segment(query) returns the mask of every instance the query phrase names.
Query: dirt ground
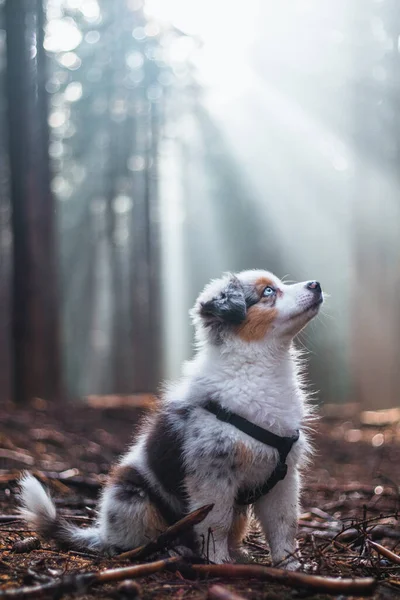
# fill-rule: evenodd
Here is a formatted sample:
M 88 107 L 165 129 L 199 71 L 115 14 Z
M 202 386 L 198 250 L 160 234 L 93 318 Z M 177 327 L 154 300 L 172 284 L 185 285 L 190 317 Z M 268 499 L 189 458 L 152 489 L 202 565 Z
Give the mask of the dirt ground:
M 21 553 L 18 542 L 34 535 L 15 516 L 16 479 L 22 468 L 35 471 L 51 488 L 60 511 L 85 525 L 93 518 L 97 495 L 113 460 L 126 448 L 131 439 L 140 411 L 134 408 L 102 409 L 74 405 L 55 409 L 39 399 L 30 408 L 20 409 L 7 405 L 0 408 L 0 597 L 8 597 L 9 590 L 24 585 L 46 584 L 64 575 L 96 571 L 128 565 L 126 561 L 109 559 L 71 552 L 60 551 L 50 544 L 36 540 Z M 357 420 L 338 421 L 324 418 L 317 424 L 314 439 L 316 451 L 314 462 L 306 474 L 298 538 L 308 572 L 334 577 L 373 577 L 380 580 L 374 598 L 400 598 L 400 564 L 395 564 L 392 558 L 379 555 L 369 542 L 374 541 L 395 552 L 400 551 L 400 524 L 398 520 L 400 472 L 400 423 L 378 426 L 360 426 Z M 74 595 L 80 599 L 141 597 L 149 600 L 171 596 L 177 599 L 205 599 L 211 584 L 219 583 L 245 598 L 276 600 L 284 598 L 312 596 L 309 592 L 254 579 L 230 580 L 193 579 L 174 569 L 138 579 L 135 587 L 113 583 L 93 586 L 88 592 Z M 268 549 L 260 533 L 254 527 L 247 540 L 247 548 L 256 562 L 269 566 Z M 155 557 L 149 557 L 146 562 L 167 556 L 167 551 L 162 551 Z M 45 597 L 38 593 L 29 597 Z M 54 592 L 50 597 L 61 597 Z

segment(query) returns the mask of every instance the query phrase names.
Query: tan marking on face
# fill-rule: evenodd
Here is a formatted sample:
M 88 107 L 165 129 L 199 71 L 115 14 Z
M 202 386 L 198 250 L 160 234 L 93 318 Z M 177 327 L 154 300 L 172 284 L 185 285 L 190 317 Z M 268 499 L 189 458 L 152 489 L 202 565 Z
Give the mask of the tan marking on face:
M 278 310 L 272 307 L 268 308 L 262 306 L 254 305 L 248 309 L 246 319 L 242 324 L 238 326 L 237 332 L 240 338 L 246 342 L 257 341 L 264 339 L 272 325 L 277 315 Z
M 275 290 L 276 286 L 275 282 L 271 279 L 267 277 L 261 277 L 254 283 L 255 287 L 259 294 L 261 299 L 262 294 L 266 287 L 270 286 Z

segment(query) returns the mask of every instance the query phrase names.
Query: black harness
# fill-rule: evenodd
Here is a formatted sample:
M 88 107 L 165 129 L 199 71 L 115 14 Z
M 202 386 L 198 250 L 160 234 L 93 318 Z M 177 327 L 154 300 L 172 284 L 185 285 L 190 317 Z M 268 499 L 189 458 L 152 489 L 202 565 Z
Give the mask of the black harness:
M 294 443 L 298 441 L 300 434 L 298 429 L 293 436 L 287 437 L 277 435 L 254 424 L 242 417 L 225 409 L 217 402 L 210 400 L 202 407 L 216 416 L 219 420 L 232 425 L 254 439 L 264 444 L 272 447 L 278 450 L 279 458 L 277 465 L 269 478 L 261 485 L 253 489 L 248 489 L 240 490 L 235 501 L 241 505 L 248 505 L 254 503 L 273 489 L 275 485 L 286 477 L 287 471 L 286 459 Z

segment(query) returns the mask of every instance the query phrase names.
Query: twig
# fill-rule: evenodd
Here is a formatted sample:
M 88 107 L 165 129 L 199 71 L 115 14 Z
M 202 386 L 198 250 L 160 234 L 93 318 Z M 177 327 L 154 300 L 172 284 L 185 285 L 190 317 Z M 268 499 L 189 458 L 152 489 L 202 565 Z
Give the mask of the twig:
M 375 495 L 375 490 L 378 484 L 375 485 L 363 484 L 356 482 L 349 483 L 342 485 L 338 488 L 337 484 L 329 483 L 309 482 L 305 487 L 305 489 L 309 490 L 325 492 L 332 492 L 339 491 L 343 493 L 360 492 L 368 494 Z M 392 496 L 397 494 L 396 490 L 389 486 L 381 487 L 383 488 L 379 496 Z
M 310 513 L 311 513 L 318 517 L 330 522 L 337 523 L 339 522 L 339 520 L 332 516 L 324 510 L 321 509 L 317 507 L 314 507 L 310 509 Z
M 333 533 L 336 533 L 341 527 L 339 523 L 335 527 L 332 522 L 326 523 L 327 522 L 312 521 L 308 521 L 300 520 L 299 519 L 298 524 L 299 527 L 315 529 L 323 530 L 327 530 Z
M 0 469 L 0 484 L 6 484 L 14 481 L 19 477 L 20 471 L 14 471 Z
M 119 560 L 124 559 L 141 559 L 169 546 L 180 535 L 186 531 L 191 527 L 203 521 L 215 505 L 211 504 L 202 507 L 192 512 L 169 527 L 155 539 L 151 541 L 147 544 L 121 554 L 114 558 Z
M 6 528 L 0 527 L 0 533 L 27 533 L 32 531 L 32 530 L 25 527 L 26 528 Z
M 172 557 L 166 559 L 138 565 L 112 569 L 102 571 L 96 575 L 96 579 L 95 583 L 107 583 L 113 581 L 120 581 L 126 579 L 132 579 L 145 576 L 162 571 L 181 561 L 179 557 Z
M 151 394 L 135 394 L 133 395 L 118 396 L 116 395 L 104 395 L 102 396 L 90 395 L 85 398 L 88 405 L 92 408 L 104 410 L 109 409 L 140 408 L 149 409 L 154 408 L 157 404 L 156 398 Z
M 4 590 L 0 590 L 0 598 L 10 599 L 33 600 L 49 597 L 52 598 L 61 598 L 63 594 L 85 593 L 88 587 L 95 582 L 95 574 L 84 574 L 76 576 L 67 576 L 63 578 L 52 581 L 31 586 L 25 586 L 18 588 Z
M 93 522 L 94 518 L 92 517 L 87 516 L 71 515 L 64 514 L 63 516 L 69 520 L 80 522 L 91 523 Z
M 207 597 L 211 600 L 244 600 L 243 596 L 237 594 L 231 591 L 227 588 L 223 586 L 219 585 L 214 585 L 209 588 Z
M 350 524 L 342 527 L 344 528 L 336 534 L 333 540 L 339 538 L 343 541 L 344 540 L 343 535 L 346 531 L 352 530 L 353 535 L 353 530 L 358 532 L 358 535 L 362 535 L 361 528 L 365 527 L 385 518 L 385 519 L 392 518 L 398 519 L 398 512 L 385 515 L 386 516 L 381 515 L 371 518 L 367 520 L 357 522 L 353 519 L 343 519 L 343 522 L 350 520 Z
M 390 550 L 379 544 L 368 539 L 368 543 L 370 547 L 374 549 L 377 553 L 383 556 L 393 563 L 396 564 L 400 565 L 400 556 L 396 554 Z
M 93 477 L 85 477 L 78 475 L 71 476 L 65 471 L 59 473 L 54 471 L 49 472 L 47 471 L 38 470 L 33 473 L 41 480 L 46 480 L 62 482 L 71 487 L 84 488 L 89 488 L 94 491 L 98 491 L 102 487 L 103 483 L 101 480 Z M 1 481 L 9 483 L 17 481 L 20 477 L 20 473 L 11 473 L 9 474 L 3 474 Z M 1 451 L 0 453 L 0 459 L 1 457 Z
M 313 532 L 316 538 L 328 540 L 335 542 L 339 541 L 342 543 L 346 543 L 353 542 L 363 536 L 364 534 L 361 530 L 354 527 L 341 530 L 338 535 L 335 530 L 323 529 L 315 529 Z M 378 526 L 369 527 L 366 532 L 369 538 L 369 539 L 376 540 L 384 538 L 388 538 L 396 540 L 400 540 L 400 532 L 384 526 L 382 525 L 376 525 Z
M 0 523 L 9 523 L 14 521 L 18 521 L 22 519 L 22 518 L 20 515 L 16 514 L 13 514 L 9 515 L 0 515 Z
M 28 466 L 32 466 L 35 462 L 33 457 L 25 453 L 13 450 L 4 449 L 0 449 L 0 459 L 11 460 L 21 463 Z
M 377 585 L 377 581 L 372 578 L 360 578 L 356 579 L 344 578 L 343 579 L 304 574 L 271 567 L 267 567 L 255 565 L 234 565 L 230 564 L 216 565 L 204 565 L 200 564 L 188 566 L 188 572 L 192 571 L 194 574 L 216 577 L 222 577 L 227 579 L 244 578 L 251 578 L 276 582 L 294 588 L 307 589 L 317 592 L 331 594 L 347 594 L 356 596 L 371 595 L 374 591 Z
M 89 507 L 98 507 L 98 501 L 93 499 L 85 498 L 78 498 L 72 496 L 68 498 L 55 498 L 54 501 L 57 507 L 65 507 L 79 509 L 86 509 Z
M 101 571 L 97 573 L 84 573 L 76 575 L 69 575 L 47 583 L 0 591 L 0 598 L 10 599 L 33 600 L 46 597 L 61 598 L 63 594 L 80 593 L 84 593 L 91 585 L 132 579 L 149 575 L 163 570 L 178 562 L 179 558 L 171 558 L 140 565 Z
M 13 514 L 15 515 L 0 515 L 0 525 L 3 523 L 8 523 L 19 522 L 24 520 L 22 516 L 18 514 Z M 65 514 L 64 516 L 69 520 L 73 520 L 83 522 L 91 522 L 93 521 L 93 517 L 73 515 L 69 515 Z
M 88 488 L 92 489 L 96 491 L 102 487 L 103 483 L 99 479 L 91 477 L 85 477 L 78 475 L 72 476 L 64 476 L 63 473 L 40 471 L 44 476 L 50 480 L 62 481 L 67 485 L 73 487 L 82 488 L 80 487 Z

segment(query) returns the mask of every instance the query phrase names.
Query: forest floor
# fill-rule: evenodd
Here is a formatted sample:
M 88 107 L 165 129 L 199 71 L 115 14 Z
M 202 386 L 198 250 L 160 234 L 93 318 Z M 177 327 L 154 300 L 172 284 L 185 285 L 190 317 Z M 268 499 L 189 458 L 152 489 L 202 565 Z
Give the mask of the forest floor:
M 38 592 L 30 593 L 28 587 L 12 596 L 17 598 L 73 597 L 63 588 L 45 594 L 46 584 L 59 581 L 64 575 L 98 571 L 130 565 L 127 561 L 58 550 L 51 544 L 35 539 L 21 548 L 20 541 L 35 535 L 16 517 L 16 480 L 22 468 L 34 471 L 49 485 L 60 511 L 85 525 L 93 519 L 98 493 L 112 462 L 129 445 L 140 411 L 134 408 L 102 409 L 79 405 L 54 408 L 38 399 L 31 407 L 22 409 L 6 405 L 0 411 L 0 597 L 11 597 L 11 589 L 39 585 Z M 313 464 L 306 472 L 298 537 L 303 559 L 308 566 L 308 571 L 326 577 L 373 577 L 379 581 L 373 598 L 400 598 L 400 566 L 391 555 L 383 556 L 374 542 L 397 553 L 400 549 L 400 523 L 398 519 L 400 472 L 400 424 L 361 426 L 357 419 L 340 420 L 323 418 L 316 426 L 314 441 L 316 452 Z M 146 600 L 168 597 L 193 600 L 218 597 L 218 590 L 209 590 L 216 582 L 228 590 L 250 600 L 302 597 L 327 598 L 325 594 L 316 595 L 295 585 L 292 589 L 274 582 L 248 578 L 237 579 L 193 578 L 182 570 L 171 569 L 136 579 L 137 585 L 113 583 L 98 584 L 73 595 L 79 599 L 140 597 Z M 258 564 L 270 565 L 267 546 L 258 530 L 254 527 L 247 540 L 247 547 Z M 165 551 L 139 562 L 149 562 L 168 555 Z M 346 591 L 335 594 L 342 599 Z

